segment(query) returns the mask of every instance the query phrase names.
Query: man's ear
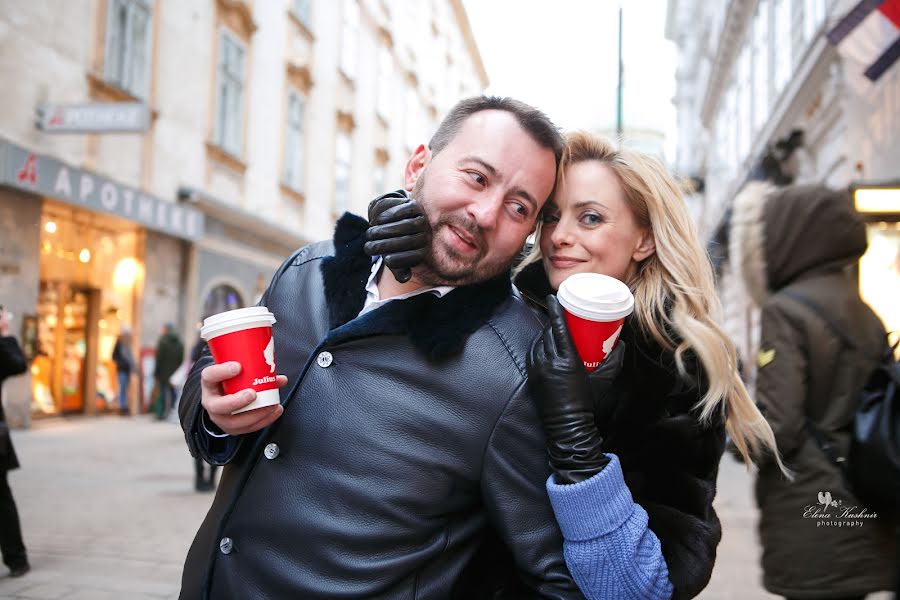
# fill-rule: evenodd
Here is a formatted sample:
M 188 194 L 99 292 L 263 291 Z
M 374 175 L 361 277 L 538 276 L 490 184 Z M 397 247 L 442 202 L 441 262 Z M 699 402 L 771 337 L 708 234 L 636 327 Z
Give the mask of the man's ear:
M 636 262 L 640 262 L 652 255 L 656 251 L 655 242 L 655 238 L 651 229 L 646 229 L 642 234 L 631 258 Z
M 416 182 L 424 169 L 430 161 L 433 153 L 425 145 L 420 144 L 408 160 L 406 166 L 404 176 L 404 188 L 411 193 L 414 187 Z

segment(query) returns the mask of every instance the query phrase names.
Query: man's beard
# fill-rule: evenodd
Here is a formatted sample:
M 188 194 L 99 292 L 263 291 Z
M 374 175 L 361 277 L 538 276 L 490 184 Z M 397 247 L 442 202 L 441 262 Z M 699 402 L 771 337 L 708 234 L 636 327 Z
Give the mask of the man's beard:
M 430 213 L 428 199 L 424 192 L 425 180 L 425 171 L 416 181 L 411 196 L 420 203 L 428 219 L 432 229 L 431 244 L 428 254 L 422 264 L 414 268 L 414 277 L 424 284 L 431 286 L 454 286 L 469 285 L 486 281 L 508 270 L 514 257 L 505 258 L 497 257 L 485 262 L 488 249 L 482 230 L 473 220 L 463 215 L 453 214 L 434 215 Z M 470 258 L 464 258 L 452 247 L 439 240 L 442 230 L 452 227 L 467 233 L 474 241 L 478 251 Z

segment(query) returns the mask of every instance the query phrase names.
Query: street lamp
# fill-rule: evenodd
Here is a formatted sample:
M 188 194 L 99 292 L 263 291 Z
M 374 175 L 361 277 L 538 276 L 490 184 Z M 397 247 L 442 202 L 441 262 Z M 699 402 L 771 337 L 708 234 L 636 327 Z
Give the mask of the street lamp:
M 895 215 L 900 216 L 900 180 L 877 183 L 852 183 L 850 189 L 853 196 L 855 208 L 860 213 L 868 215 Z

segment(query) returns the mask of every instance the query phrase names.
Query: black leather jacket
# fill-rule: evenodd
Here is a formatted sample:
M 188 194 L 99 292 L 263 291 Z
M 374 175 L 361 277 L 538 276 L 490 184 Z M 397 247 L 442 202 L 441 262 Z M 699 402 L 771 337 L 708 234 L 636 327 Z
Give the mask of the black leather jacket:
M 358 318 L 372 261 L 362 251 L 366 221 L 346 214 L 338 223 L 334 242 L 316 243 L 299 251 L 281 267 L 261 302 L 274 313 L 277 366 L 291 381 L 282 391 L 283 415 L 270 429 L 219 445 L 200 426 L 199 372 L 212 362 L 207 353 L 194 367 L 186 383 L 180 411 L 190 451 L 211 462 L 227 464 L 215 500 L 190 549 L 183 575 L 181 598 L 384 598 L 427 599 L 448 597 L 479 547 L 485 530 L 491 524 L 511 550 L 530 597 L 582 598 L 564 563 L 561 537 L 544 490 L 548 472 L 544 440 L 535 407 L 527 392 L 526 353 L 541 326 L 536 316 L 512 293 L 508 273 L 479 285 L 458 288 L 440 299 L 430 293 L 394 301 Z
M 725 427 L 722 415 L 717 415 L 708 423 L 701 423 L 696 408 L 708 386 L 702 367 L 694 352 L 685 352 L 683 358 L 687 375 L 679 376 L 673 352 L 665 349 L 638 329 L 633 317 L 626 320 L 620 338 L 625 345 L 623 368 L 609 392 L 616 407 L 606 422 L 596 422 L 604 439 L 603 450 L 619 457 L 625 480 L 635 502 L 645 509 L 649 518 L 648 526 L 659 539 L 674 590 L 673 600 L 693 598 L 705 588 L 711 577 L 722 527 L 713 506 L 719 463 L 725 448 Z M 540 262 L 521 270 L 515 282 L 523 297 L 538 310 L 543 310 L 546 295 L 553 292 Z

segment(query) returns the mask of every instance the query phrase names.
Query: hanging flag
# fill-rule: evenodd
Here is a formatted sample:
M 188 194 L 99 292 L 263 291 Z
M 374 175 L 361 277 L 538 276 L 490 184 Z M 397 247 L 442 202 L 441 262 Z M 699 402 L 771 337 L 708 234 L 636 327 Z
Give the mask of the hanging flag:
M 836 46 L 842 55 L 865 67 L 864 75 L 874 82 L 900 58 L 900 0 L 862 0 L 828 32 L 827 38 L 830 43 Z

